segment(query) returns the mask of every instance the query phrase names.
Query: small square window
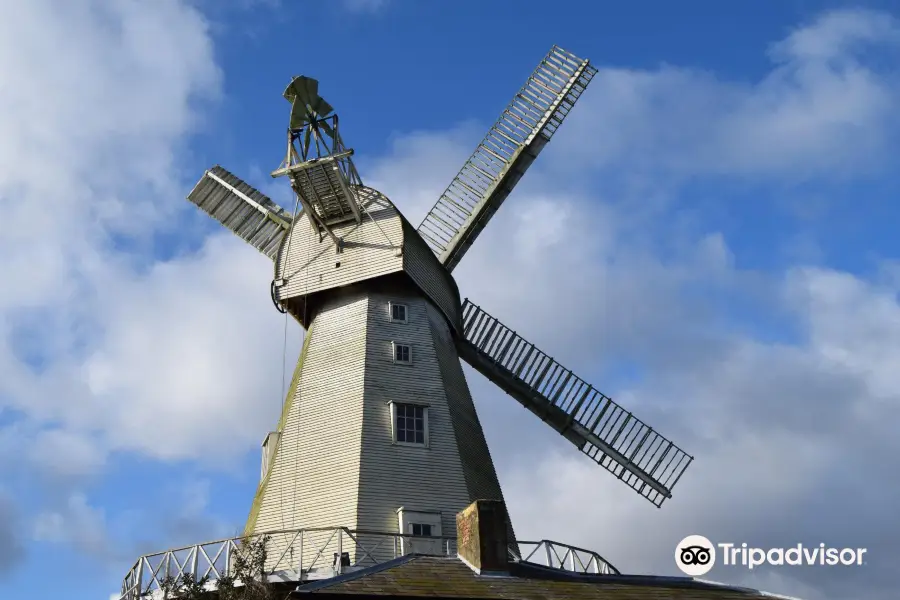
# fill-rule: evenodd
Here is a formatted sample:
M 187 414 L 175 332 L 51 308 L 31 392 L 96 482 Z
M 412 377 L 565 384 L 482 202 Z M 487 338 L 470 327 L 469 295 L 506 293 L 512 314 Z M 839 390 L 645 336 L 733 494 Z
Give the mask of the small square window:
M 400 538 L 400 550 L 403 555 L 410 553 L 433 555 L 445 555 L 449 549 L 447 545 L 447 540 L 442 539 L 441 513 L 437 511 L 411 511 L 401 507 L 397 510 L 399 531 L 403 534 Z
M 391 322 L 407 323 L 407 318 L 408 310 L 407 305 L 392 302 L 390 305 Z
M 412 353 L 411 346 L 407 344 L 393 343 L 393 360 L 395 363 L 408 364 L 412 364 Z
M 391 407 L 393 426 L 393 441 L 400 444 L 425 446 L 428 442 L 427 426 L 428 422 L 427 407 L 423 405 L 392 403 Z

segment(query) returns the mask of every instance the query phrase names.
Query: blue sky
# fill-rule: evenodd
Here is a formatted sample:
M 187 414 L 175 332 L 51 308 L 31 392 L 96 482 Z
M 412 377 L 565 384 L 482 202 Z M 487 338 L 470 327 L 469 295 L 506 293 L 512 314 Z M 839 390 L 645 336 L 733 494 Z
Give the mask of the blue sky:
M 108 597 L 138 554 L 239 532 L 259 476 L 259 444 L 278 416 L 284 355 L 289 376 L 303 333 L 292 324 L 286 349 L 282 343 L 284 322 L 269 301 L 270 264 L 183 200 L 204 169 L 220 163 L 287 206 L 288 190 L 266 175 L 281 161 L 289 105 L 280 95 L 293 74 L 313 76 L 338 115 L 365 182 L 385 192 L 417 224 L 541 57 L 554 43 L 593 61 L 600 72 L 557 135 L 456 272 L 462 293 L 607 392 L 697 457 L 670 501 L 658 512 L 588 461 L 477 374 L 467 372 L 519 535 L 557 540 L 595 549 L 625 571 L 675 574 L 670 549 L 687 534 L 771 546 L 810 543 L 869 547 L 870 563 L 855 571 L 772 569 L 752 573 L 721 568 L 708 577 L 816 599 L 893 597 L 892 569 L 900 538 L 894 515 L 900 483 L 871 484 L 900 466 L 893 424 L 899 409 L 900 314 L 896 227 L 900 22 L 890 2 L 631 2 L 614 8 L 585 0 L 547 8 L 546 3 L 386 0 L 304 3 L 273 0 L 181 1 L 88 0 L 72 4 L 4 2 L 0 27 L 0 254 L 0 500 L 0 596 L 14 598 L 63 592 L 75 598 Z

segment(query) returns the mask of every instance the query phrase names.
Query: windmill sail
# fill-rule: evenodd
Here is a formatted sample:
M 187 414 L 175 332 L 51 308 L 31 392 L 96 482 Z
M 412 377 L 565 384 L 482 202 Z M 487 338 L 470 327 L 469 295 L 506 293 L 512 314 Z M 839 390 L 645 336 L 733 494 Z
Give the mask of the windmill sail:
M 457 341 L 460 356 L 476 369 L 556 430 L 590 457 L 658 507 L 671 495 L 671 490 L 693 459 L 677 446 L 540 350 L 467 299 L 463 306 L 464 338 Z
M 451 271 L 460 260 L 562 122 L 597 71 L 590 63 L 554 46 L 528 79 L 420 225 L 417 230 L 446 267 Z
M 207 171 L 186 198 L 268 257 L 274 258 L 283 237 L 290 228 L 292 220 L 290 214 L 262 193 L 218 165 Z

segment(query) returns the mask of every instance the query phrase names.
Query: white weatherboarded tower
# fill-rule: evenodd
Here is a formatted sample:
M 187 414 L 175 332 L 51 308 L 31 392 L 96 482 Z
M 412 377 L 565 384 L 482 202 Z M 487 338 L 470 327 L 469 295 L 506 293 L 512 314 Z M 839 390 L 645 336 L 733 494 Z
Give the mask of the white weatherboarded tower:
M 499 484 L 462 370 L 451 330 L 461 331 L 461 306 L 455 282 L 409 223 L 384 196 L 368 188 L 353 187 L 363 218 L 328 225 L 338 241 L 308 226 L 294 227 L 276 257 L 276 297 L 308 330 L 272 453 L 247 526 L 247 533 L 292 528 L 344 526 L 359 530 L 412 532 L 412 524 L 425 525 L 432 535 L 455 531 L 455 514 L 476 498 L 502 499 Z
M 692 459 L 668 440 L 474 304 L 462 301 L 451 272 L 561 123 L 597 70 L 587 61 L 554 47 L 538 66 L 418 228 L 412 226 L 385 196 L 363 184 L 339 133 L 337 114 L 319 95 L 316 80 L 295 76 L 284 95 L 292 104 L 286 159 L 272 177 L 287 177 L 295 193 L 296 205 L 290 213 L 221 167 L 209 169 L 187 198 L 275 262 L 271 296 L 278 309 L 293 316 L 307 331 L 279 423 L 264 441 L 262 476 L 245 529 L 247 535 L 273 532 L 271 556 L 302 555 L 298 539 L 279 531 L 346 527 L 361 541 L 369 531 L 402 533 L 402 551 L 440 552 L 441 536 L 454 536 L 456 514 L 476 499 L 504 499 L 461 366 L 461 357 L 602 466 L 659 507 Z M 341 547 L 344 562 L 362 563 L 359 547 Z M 397 548 L 382 548 L 376 552 L 396 554 Z M 302 568 L 315 561 L 303 554 Z

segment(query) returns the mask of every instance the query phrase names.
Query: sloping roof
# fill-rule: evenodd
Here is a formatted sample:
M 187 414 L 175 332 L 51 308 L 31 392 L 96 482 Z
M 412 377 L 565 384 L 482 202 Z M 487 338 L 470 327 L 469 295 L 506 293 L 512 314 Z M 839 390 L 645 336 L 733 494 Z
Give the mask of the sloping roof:
M 770 600 L 774 597 L 759 591 L 696 580 L 691 578 L 624 575 L 587 575 L 563 572 L 525 564 L 512 564 L 510 573 L 502 575 L 479 575 L 458 558 L 414 555 L 407 556 L 367 569 L 304 585 L 295 592 L 295 598 L 308 594 L 400 597 L 409 598 L 437 598 L 519 600 Z

